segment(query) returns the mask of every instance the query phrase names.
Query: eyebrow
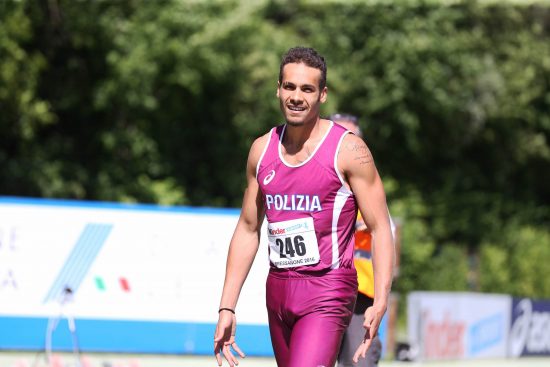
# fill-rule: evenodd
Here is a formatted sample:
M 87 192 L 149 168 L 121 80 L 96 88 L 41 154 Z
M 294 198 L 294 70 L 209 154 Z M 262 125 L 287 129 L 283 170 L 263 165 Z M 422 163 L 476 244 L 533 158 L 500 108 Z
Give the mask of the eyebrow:
M 301 88 L 309 88 L 316 89 L 315 85 L 309 84 L 304 84 L 299 87 Z M 282 83 L 282 86 L 296 86 L 296 84 L 288 81 L 286 81 Z

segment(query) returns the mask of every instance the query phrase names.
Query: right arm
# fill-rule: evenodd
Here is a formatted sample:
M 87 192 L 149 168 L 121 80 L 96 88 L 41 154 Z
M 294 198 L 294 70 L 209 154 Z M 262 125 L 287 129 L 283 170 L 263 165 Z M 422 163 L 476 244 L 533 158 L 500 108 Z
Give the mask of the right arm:
M 256 177 L 256 167 L 264 147 L 267 142 L 268 135 L 264 135 L 253 143 L 248 158 L 246 171 L 247 181 L 247 187 L 244 194 L 242 209 L 238 222 L 231 240 L 228 253 L 223 291 L 219 307 L 235 309 L 243 285 L 252 265 L 259 246 L 261 228 L 265 212 L 260 190 Z M 231 345 L 243 358 L 243 355 L 234 342 L 235 319 L 233 314 L 228 311 L 221 311 L 219 317 L 214 340 L 214 351 L 219 365 L 221 366 L 221 359 L 220 350 L 232 367 L 237 361 L 229 349 Z

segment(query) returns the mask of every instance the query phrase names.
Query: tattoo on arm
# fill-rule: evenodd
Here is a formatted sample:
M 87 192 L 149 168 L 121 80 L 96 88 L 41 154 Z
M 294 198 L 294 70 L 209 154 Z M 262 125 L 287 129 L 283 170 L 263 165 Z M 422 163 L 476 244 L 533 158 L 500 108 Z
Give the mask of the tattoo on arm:
M 369 164 L 373 162 L 373 158 L 371 153 L 367 146 L 365 144 L 351 143 L 347 144 L 346 148 L 351 151 L 355 153 L 354 161 L 357 161 L 361 165 Z

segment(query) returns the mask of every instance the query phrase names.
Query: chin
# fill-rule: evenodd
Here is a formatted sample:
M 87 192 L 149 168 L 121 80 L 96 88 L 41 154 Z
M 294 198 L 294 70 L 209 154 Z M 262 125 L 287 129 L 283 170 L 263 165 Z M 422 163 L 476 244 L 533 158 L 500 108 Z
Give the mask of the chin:
M 305 120 L 303 116 L 298 116 L 290 114 L 285 114 L 285 119 L 287 124 L 291 126 L 300 126 L 304 125 Z
M 302 126 L 304 125 L 304 121 L 301 120 L 299 121 L 286 120 L 288 126 L 289 125 L 295 127 Z

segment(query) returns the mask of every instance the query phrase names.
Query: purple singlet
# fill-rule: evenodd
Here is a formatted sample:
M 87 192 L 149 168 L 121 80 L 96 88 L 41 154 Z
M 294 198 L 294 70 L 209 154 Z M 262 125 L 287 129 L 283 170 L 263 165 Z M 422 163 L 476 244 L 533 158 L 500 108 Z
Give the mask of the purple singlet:
M 258 163 L 257 178 L 263 197 L 268 225 L 270 271 L 267 281 L 267 305 L 271 336 L 278 367 L 332 367 L 335 362 L 343 333 L 350 321 L 357 291 L 357 277 L 353 262 L 354 226 L 357 213 L 357 206 L 354 195 L 346 186 L 337 168 L 337 152 L 347 130 L 333 122 L 313 153 L 307 160 L 297 165 L 289 165 L 282 157 L 281 147 L 286 125 L 279 126 L 271 130 L 269 140 Z

